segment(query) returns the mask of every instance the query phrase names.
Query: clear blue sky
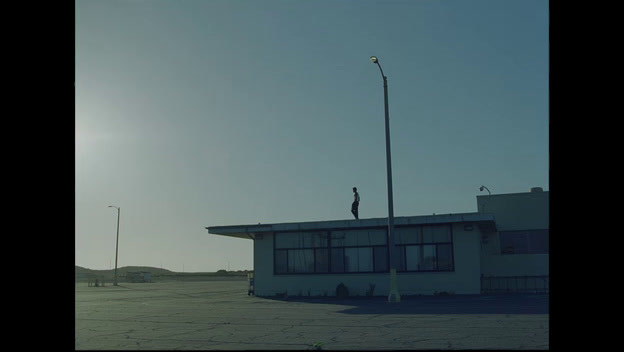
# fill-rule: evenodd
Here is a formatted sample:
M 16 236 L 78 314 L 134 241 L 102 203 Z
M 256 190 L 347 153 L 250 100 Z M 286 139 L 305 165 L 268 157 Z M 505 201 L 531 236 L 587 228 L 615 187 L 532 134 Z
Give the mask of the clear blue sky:
M 524 192 L 535 186 L 549 190 L 549 13 L 547 0 L 407 0 L 403 1 L 343 0 L 77 0 L 75 21 L 76 75 L 75 122 L 75 264 L 94 269 L 114 268 L 117 211 L 107 205 L 121 206 L 119 266 L 143 265 L 190 272 L 225 269 L 238 270 L 253 268 L 252 241 L 207 234 L 206 226 L 346 219 L 351 219 L 352 186 L 357 186 L 361 197 L 360 218 L 387 217 L 387 203 L 383 84 L 379 70 L 368 58 L 376 54 L 388 79 L 395 216 L 477 212 L 476 197 L 482 184 L 494 194 Z

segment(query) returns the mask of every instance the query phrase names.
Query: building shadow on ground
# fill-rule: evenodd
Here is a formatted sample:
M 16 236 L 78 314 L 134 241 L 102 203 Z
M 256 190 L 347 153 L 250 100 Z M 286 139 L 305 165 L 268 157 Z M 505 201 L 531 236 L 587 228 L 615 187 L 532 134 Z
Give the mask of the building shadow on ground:
M 409 296 L 401 297 L 401 302 L 388 302 L 386 297 L 357 297 L 341 299 L 333 297 L 262 297 L 265 299 L 313 304 L 336 304 L 350 307 L 339 312 L 347 314 L 480 314 L 549 314 L 549 294 L 516 294 L 514 295 L 463 295 L 441 296 Z

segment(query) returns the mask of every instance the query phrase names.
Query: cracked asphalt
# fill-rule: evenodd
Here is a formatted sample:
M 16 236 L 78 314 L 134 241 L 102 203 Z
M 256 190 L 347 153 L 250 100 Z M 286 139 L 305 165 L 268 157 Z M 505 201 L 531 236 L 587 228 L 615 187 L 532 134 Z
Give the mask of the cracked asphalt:
M 122 283 L 118 286 L 88 287 L 87 283 L 77 283 L 75 290 L 75 349 L 80 350 L 172 350 L 176 349 L 225 350 L 320 350 L 481 349 L 549 349 L 549 295 L 535 294 L 504 296 L 487 296 L 473 295 L 404 297 L 400 303 L 388 303 L 383 297 L 340 300 L 332 299 L 291 297 L 287 300 L 247 296 L 247 281 L 225 281 L 173 282 L 157 283 Z

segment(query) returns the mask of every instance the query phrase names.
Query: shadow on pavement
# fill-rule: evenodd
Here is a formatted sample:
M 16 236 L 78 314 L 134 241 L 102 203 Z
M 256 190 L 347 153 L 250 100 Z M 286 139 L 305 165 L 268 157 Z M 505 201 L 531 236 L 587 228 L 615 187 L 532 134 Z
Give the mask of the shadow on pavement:
M 549 294 L 523 294 L 521 295 L 464 295 L 442 296 L 409 296 L 401 298 L 401 302 L 395 303 L 388 302 L 386 297 L 357 297 L 345 299 L 338 299 L 334 297 L 290 297 L 286 299 L 278 297 L 262 297 L 266 299 L 315 304 L 332 304 L 348 306 L 353 306 L 339 312 L 347 314 L 549 314 Z

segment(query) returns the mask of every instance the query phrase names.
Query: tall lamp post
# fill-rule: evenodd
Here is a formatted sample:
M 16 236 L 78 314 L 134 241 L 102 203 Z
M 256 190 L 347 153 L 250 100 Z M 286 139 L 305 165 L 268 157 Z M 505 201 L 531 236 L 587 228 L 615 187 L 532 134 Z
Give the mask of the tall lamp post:
M 384 94 L 385 116 L 386 151 L 387 171 L 388 208 L 388 237 L 390 273 L 390 291 L 388 297 L 388 302 L 400 302 L 400 296 L 398 289 L 396 270 L 396 260 L 394 240 L 394 227 L 393 204 L 392 178 L 391 161 L 390 133 L 389 126 L 388 93 L 387 77 L 384 74 L 378 59 L 376 56 L 371 56 L 369 59 L 379 67 L 383 80 Z
M 118 256 L 118 249 L 119 229 L 120 211 L 120 207 L 110 205 L 109 207 L 116 208 L 118 213 L 117 226 L 116 248 L 115 267 L 115 274 L 114 285 L 117 286 L 118 284 L 118 274 L 117 270 Z

